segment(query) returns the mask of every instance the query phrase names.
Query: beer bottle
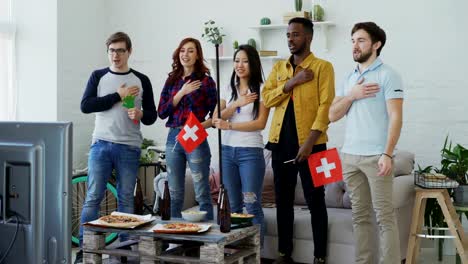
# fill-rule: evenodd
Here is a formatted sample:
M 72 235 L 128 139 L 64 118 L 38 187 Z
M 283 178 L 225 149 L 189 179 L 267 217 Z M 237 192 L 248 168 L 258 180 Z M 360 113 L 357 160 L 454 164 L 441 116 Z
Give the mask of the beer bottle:
M 231 211 L 229 202 L 228 193 L 227 189 L 224 189 L 222 194 L 221 197 L 220 205 L 219 218 L 220 231 L 223 233 L 227 233 L 231 231 Z
M 220 225 L 220 215 L 221 199 L 222 195 L 224 191 L 224 185 L 222 184 L 221 183 L 218 195 L 217 206 L 217 216 L 216 221 L 217 219 L 217 224 Z
M 144 211 L 144 207 L 143 206 L 144 202 L 142 189 L 140 181 L 138 177 L 137 176 L 136 184 L 135 189 L 136 187 L 134 198 L 134 213 L 138 215 L 142 215 Z
M 164 183 L 164 190 L 163 197 L 161 201 L 160 206 L 161 220 L 170 220 L 171 218 L 171 201 L 169 188 L 167 179 Z

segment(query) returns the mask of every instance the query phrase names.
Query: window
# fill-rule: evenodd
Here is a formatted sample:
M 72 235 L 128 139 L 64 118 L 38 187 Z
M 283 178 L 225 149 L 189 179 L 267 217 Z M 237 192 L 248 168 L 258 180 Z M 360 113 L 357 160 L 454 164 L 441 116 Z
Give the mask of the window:
M 16 119 L 16 92 L 14 86 L 14 61 L 15 27 L 12 20 L 11 4 L 12 0 L 0 0 L 0 121 L 6 121 L 4 120 L 12 121 Z

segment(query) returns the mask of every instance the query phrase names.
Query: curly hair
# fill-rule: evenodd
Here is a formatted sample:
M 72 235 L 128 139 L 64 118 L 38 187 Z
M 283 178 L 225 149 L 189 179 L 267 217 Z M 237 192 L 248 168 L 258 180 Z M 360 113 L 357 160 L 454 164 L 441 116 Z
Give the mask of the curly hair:
M 209 70 L 204 63 L 203 51 L 200 43 L 197 39 L 193 38 L 186 38 L 181 41 L 179 45 L 174 52 L 172 56 L 173 61 L 172 66 L 172 71 L 168 75 L 168 83 L 173 84 L 179 79 L 183 76 L 184 70 L 182 64 L 181 64 L 179 55 L 180 51 L 185 44 L 190 42 L 194 43 L 197 52 L 198 58 L 194 66 L 194 73 L 197 79 L 201 79 L 205 76 L 210 74 Z

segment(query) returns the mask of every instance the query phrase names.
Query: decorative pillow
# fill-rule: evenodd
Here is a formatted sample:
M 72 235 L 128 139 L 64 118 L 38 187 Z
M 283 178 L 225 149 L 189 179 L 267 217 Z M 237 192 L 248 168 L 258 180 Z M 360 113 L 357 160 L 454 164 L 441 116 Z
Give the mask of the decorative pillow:
M 395 153 L 394 162 L 394 173 L 395 177 L 403 175 L 406 175 L 411 174 L 414 168 L 414 163 L 415 157 L 414 153 L 413 153 L 406 151 L 398 151 Z
M 216 172 L 216 174 L 212 168 L 210 171 L 209 181 L 211 197 L 212 197 L 212 202 L 213 204 L 217 204 L 217 200 L 219 195 L 220 181 L 219 172 Z
M 267 167 L 264 178 L 262 196 L 262 206 L 265 207 L 271 207 L 272 204 L 275 204 L 275 196 L 274 179 L 273 172 L 271 168 L 272 167 Z
M 343 180 L 339 182 L 337 182 L 329 184 L 325 186 L 325 202 L 327 207 L 334 208 L 351 208 L 351 203 L 349 195 L 347 191 L 347 189 L 346 185 Z
M 263 184 L 262 199 L 262 206 L 265 207 L 274 207 L 275 205 L 275 197 L 274 178 L 273 171 L 271 165 L 271 151 L 264 148 L 264 152 L 265 166 L 266 167 Z
M 342 181 L 329 184 L 325 185 L 325 199 L 326 207 L 335 208 L 351 208 L 351 203 L 349 195 L 347 191 L 346 184 Z M 295 191 L 295 205 L 307 205 L 303 193 L 302 185 L 300 177 L 298 176 L 297 183 Z

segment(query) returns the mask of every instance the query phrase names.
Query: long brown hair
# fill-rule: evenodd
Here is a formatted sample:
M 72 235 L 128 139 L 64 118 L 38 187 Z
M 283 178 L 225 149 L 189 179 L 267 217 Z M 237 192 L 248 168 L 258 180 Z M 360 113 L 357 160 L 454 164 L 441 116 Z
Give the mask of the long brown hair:
M 182 40 L 179 45 L 174 52 L 172 56 L 173 61 L 172 66 L 172 70 L 169 74 L 168 83 L 173 84 L 182 77 L 184 72 L 183 67 L 180 61 L 179 54 L 181 49 L 186 43 L 190 42 L 194 43 L 197 52 L 198 58 L 194 65 L 194 73 L 197 79 L 201 80 L 204 76 L 210 74 L 209 70 L 204 63 L 203 51 L 200 43 L 197 39 L 188 37 Z

